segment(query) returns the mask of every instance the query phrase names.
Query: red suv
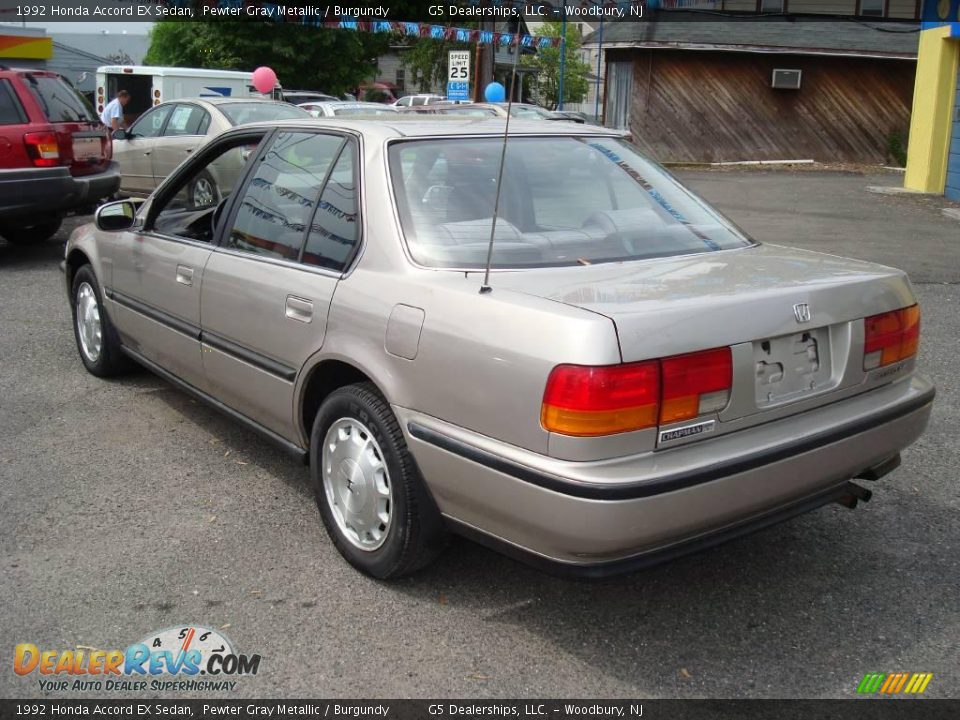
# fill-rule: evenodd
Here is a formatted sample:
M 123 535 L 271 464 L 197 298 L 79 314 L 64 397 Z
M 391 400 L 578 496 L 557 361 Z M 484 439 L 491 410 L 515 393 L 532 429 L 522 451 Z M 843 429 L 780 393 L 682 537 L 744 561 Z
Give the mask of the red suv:
M 59 229 L 63 215 L 91 212 L 100 200 L 116 193 L 120 184 L 120 174 L 117 163 L 112 161 L 112 143 L 110 134 L 84 98 L 58 74 L 42 70 L 12 69 L 0 65 L 0 236 L 13 243 L 39 242 L 50 237 Z

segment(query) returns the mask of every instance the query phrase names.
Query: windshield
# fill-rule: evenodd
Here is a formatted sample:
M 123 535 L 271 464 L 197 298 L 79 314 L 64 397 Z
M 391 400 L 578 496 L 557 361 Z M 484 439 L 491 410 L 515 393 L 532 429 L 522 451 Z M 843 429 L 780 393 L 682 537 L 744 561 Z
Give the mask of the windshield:
M 254 102 L 248 103 L 239 102 L 235 103 L 226 103 L 218 105 L 219 110 L 224 114 L 232 125 L 238 125 L 255 122 L 266 121 L 293 120 L 311 116 L 307 110 L 287 103 L 275 102 Z
M 748 246 L 752 242 L 664 171 L 624 141 L 603 137 L 510 138 L 507 150 L 492 266 L 499 268 L 537 267 L 596 263 L 715 251 Z M 390 167 L 401 223 L 412 258 L 419 264 L 431 267 L 481 269 L 485 265 L 494 205 L 497 172 L 502 146 L 501 138 L 400 141 L 389 146 Z
M 53 123 L 62 122 L 99 122 L 92 109 L 82 95 L 60 77 L 26 74 L 27 85 L 42 108 L 48 120 Z

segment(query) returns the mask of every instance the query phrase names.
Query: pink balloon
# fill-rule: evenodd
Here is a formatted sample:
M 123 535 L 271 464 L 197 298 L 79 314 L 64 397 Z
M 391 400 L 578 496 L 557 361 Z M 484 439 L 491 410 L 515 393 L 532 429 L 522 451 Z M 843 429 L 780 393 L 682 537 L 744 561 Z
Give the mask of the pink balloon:
M 253 85 L 258 92 L 265 94 L 270 93 L 275 87 L 277 83 L 277 77 L 275 72 L 270 67 L 262 66 L 254 70 L 252 76 L 252 81 Z

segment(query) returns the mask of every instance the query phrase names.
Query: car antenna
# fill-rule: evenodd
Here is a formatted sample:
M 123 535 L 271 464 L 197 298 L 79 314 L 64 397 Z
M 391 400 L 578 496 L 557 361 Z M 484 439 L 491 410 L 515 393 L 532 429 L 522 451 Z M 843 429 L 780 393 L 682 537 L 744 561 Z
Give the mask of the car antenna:
M 505 161 L 514 90 L 516 86 L 517 67 L 521 49 L 520 41 L 521 37 L 520 29 L 518 23 L 516 37 L 516 49 L 511 72 L 510 89 L 507 105 L 507 113 L 496 185 L 495 198 L 488 249 L 483 282 L 480 289 L 480 294 L 492 292 L 489 282 L 495 234 L 501 196 L 502 183 Z

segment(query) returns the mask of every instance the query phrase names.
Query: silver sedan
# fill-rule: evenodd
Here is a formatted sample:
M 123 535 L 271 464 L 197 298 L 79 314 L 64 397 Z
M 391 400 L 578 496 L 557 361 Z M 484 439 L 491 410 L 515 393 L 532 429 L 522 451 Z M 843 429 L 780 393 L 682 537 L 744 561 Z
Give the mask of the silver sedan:
M 207 140 L 232 127 L 252 122 L 290 120 L 308 117 L 306 112 L 288 103 L 256 98 L 186 98 L 158 104 L 140 116 L 129 129 L 114 131 L 113 154 L 122 174 L 120 191 L 128 196 L 146 197 L 181 163 Z M 243 151 L 239 150 L 208 169 L 207 173 L 197 179 L 191 190 L 200 204 L 220 197 L 235 181 L 244 160 Z
M 93 224 L 75 230 L 66 247 L 66 278 L 80 360 L 93 375 L 113 377 L 135 361 L 267 437 L 309 465 L 321 518 L 333 542 L 350 564 L 378 578 L 397 577 L 429 563 L 454 531 L 554 571 L 596 576 L 644 567 L 836 502 L 851 508 L 872 495 L 860 481 L 874 482 L 898 467 L 901 451 L 922 435 L 930 415 L 935 389 L 916 369 L 921 313 L 906 274 L 891 267 L 765 244 L 749 237 L 613 131 L 582 125 L 515 120 L 503 159 L 503 120 L 442 122 L 408 115 L 408 120 L 280 122 L 235 128 L 213 139 L 171 175 L 143 205 L 123 201 L 101 207 Z M 255 146 L 231 194 L 206 205 L 189 202 L 190 184 L 226 153 Z

